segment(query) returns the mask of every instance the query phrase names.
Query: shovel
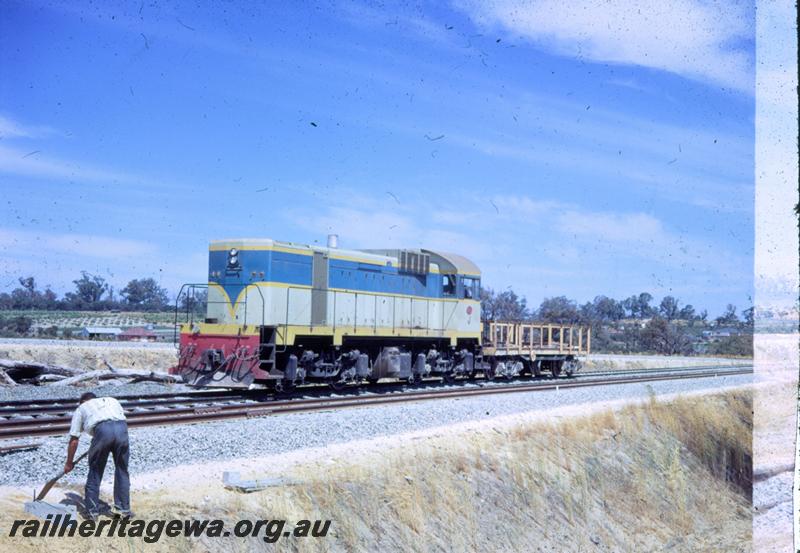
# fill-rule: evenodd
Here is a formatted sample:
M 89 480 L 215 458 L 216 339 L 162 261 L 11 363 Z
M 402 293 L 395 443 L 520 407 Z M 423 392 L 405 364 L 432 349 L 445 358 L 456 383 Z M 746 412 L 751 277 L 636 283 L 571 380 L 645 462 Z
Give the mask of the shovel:
M 35 501 L 41 501 L 55 484 L 59 480 L 66 474 L 63 469 L 58 474 L 47 482 L 39 493 L 35 498 Z M 76 465 L 85 457 L 86 457 L 90 450 L 87 450 L 73 461 L 73 464 Z

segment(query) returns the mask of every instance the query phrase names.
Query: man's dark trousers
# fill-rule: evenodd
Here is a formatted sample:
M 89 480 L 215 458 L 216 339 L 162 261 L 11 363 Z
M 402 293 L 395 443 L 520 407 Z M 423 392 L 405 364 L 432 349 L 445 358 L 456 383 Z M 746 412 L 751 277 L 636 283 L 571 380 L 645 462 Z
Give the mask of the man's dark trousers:
M 116 420 L 107 420 L 99 423 L 95 426 L 89 454 L 89 472 L 85 488 L 85 495 L 86 509 L 93 514 L 98 514 L 100 509 L 99 498 L 99 488 L 108 458 L 109 452 L 113 457 L 115 466 L 114 489 L 114 501 L 116 509 L 126 512 L 130 511 L 129 491 L 130 487 L 128 470 L 129 454 L 129 444 L 127 426 L 126 421 Z

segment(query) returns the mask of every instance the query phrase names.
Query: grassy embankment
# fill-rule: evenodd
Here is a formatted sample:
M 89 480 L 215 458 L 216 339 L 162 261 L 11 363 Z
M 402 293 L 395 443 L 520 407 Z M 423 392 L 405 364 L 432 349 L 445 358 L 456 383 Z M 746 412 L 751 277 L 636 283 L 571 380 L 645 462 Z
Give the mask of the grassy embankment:
M 270 545 L 259 538 L 163 539 L 155 548 L 185 551 L 297 550 L 302 551 L 471 551 L 749 551 L 751 536 L 751 398 L 748 392 L 739 391 L 662 403 L 652 400 L 639 406 L 550 422 L 494 425 L 490 419 L 482 430 L 417 440 L 393 450 L 366 451 L 344 458 L 319 460 L 296 466 L 290 475 L 300 483 L 245 495 L 221 489 L 217 473 L 190 489 L 143 492 L 135 495 L 137 514 L 148 519 L 169 517 L 240 519 L 333 519 L 330 534 L 325 538 L 286 539 Z M 23 549 L 67 544 L 38 540 L 0 539 L 0 543 Z M 141 540 L 129 539 L 112 544 L 127 550 L 143 549 Z M 94 538 L 93 547 L 112 546 L 111 540 Z M 84 540 L 70 540 L 76 549 Z

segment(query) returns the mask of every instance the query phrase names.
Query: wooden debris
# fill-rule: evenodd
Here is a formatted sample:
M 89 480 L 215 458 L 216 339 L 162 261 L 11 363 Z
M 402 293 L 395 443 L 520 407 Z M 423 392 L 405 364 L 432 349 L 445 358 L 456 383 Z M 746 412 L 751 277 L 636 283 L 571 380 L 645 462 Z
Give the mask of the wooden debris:
M 7 359 L 0 359 L 0 369 L 4 369 L 6 373 L 17 381 L 21 379 L 31 379 L 42 374 L 54 374 L 66 376 L 72 376 L 83 373 L 83 370 L 75 368 L 58 365 L 28 361 L 15 361 Z
M 94 379 L 99 379 L 103 375 L 111 373 L 107 370 L 92 370 L 54 382 L 52 382 L 48 385 L 55 386 L 63 386 L 72 385 L 81 382 Z
M 36 377 L 33 381 L 36 384 L 41 384 L 49 382 L 59 381 L 69 377 L 63 375 L 53 374 L 43 374 Z
M 85 371 L 71 367 L 28 361 L 16 361 L 4 359 L 0 359 L 0 385 L 14 386 L 21 383 L 45 384 L 51 386 L 66 386 L 94 380 L 112 380 L 116 382 L 131 382 L 146 381 L 168 383 L 179 383 L 184 381 L 181 376 L 158 372 L 138 369 L 125 369 L 117 368 L 104 361 L 108 369 L 89 370 Z
M 260 479 L 242 480 L 239 472 L 231 471 L 223 471 L 223 484 L 226 488 L 246 493 L 249 493 L 266 489 L 270 487 L 293 485 L 298 485 L 298 481 L 284 477 L 273 477 Z
M 139 381 L 149 381 L 167 383 L 178 383 L 183 382 L 183 378 L 179 375 L 174 375 L 152 371 L 129 369 L 118 369 L 113 367 L 107 370 L 98 370 L 88 371 L 84 373 L 55 382 L 50 383 L 51 386 L 66 386 L 90 380 L 104 380 L 124 378 Z
M 0 384 L 6 385 L 9 386 L 16 386 L 17 384 L 6 372 L 5 370 L 1 369 L 0 370 Z

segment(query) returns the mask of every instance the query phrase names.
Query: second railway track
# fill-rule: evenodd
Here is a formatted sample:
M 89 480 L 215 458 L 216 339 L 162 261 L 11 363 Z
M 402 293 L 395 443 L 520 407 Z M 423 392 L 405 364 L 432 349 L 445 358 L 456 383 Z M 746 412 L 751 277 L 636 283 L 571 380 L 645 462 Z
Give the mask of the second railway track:
M 240 418 L 259 417 L 288 413 L 316 411 L 428 400 L 551 390 L 720 376 L 730 376 L 752 373 L 752 365 L 738 366 L 678 368 L 658 370 L 627 371 L 614 373 L 585 373 L 578 379 L 533 380 L 501 385 L 471 384 L 404 390 L 397 388 L 388 393 L 374 393 L 370 392 L 348 395 L 327 395 L 315 398 L 281 399 L 231 391 L 189 392 L 120 398 L 125 409 L 129 427 L 182 424 Z M 0 440 L 17 439 L 65 434 L 69 430 L 71 412 L 78 403 L 74 400 L 65 399 L 0 403 Z

